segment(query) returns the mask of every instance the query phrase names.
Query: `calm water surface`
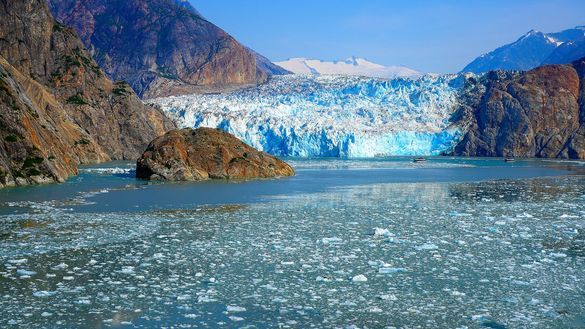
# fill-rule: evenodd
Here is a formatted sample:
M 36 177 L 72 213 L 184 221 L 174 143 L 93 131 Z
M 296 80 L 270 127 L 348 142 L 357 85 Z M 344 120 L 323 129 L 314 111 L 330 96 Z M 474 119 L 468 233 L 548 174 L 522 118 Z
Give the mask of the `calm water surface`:
M 276 180 L 192 183 L 146 183 L 132 178 L 131 163 L 116 163 L 82 169 L 80 175 L 60 185 L 0 190 L 0 328 L 218 328 L 313 328 L 386 328 L 585 328 L 585 167 L 580 162 L 524 161 L 508 164 L 498 159 L 431 158 L 427 163 L 415 164 L 405 158 L 359 160 L 290 160 L 297 170 L 297 177 Z

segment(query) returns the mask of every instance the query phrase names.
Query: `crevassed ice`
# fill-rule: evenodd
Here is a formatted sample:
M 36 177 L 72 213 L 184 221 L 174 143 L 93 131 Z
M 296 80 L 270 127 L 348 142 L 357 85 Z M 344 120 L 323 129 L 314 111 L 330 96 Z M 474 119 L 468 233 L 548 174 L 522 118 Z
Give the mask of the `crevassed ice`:
M 182 127 L 211 127 L 226 130 L 256 148 L 278 156 L 301 156 L 366 157 L 400 155 L 436 155 L 451 149 L 462 135 L 461 129 L 452 125 L 449 120 L 457 106 L 457 93 L 462 86 L 463 77 L 454 75 L 438 76 L 426 76 L 416 80 L 404 79 L 386 80 L 360 77 L 330 76 L 313 77 L 309 76 L 290 75 L 275 77 L 267 84 L 243 90 L 221 94 L 191 95 L 155 99 L 150 102 L 159 106 Z

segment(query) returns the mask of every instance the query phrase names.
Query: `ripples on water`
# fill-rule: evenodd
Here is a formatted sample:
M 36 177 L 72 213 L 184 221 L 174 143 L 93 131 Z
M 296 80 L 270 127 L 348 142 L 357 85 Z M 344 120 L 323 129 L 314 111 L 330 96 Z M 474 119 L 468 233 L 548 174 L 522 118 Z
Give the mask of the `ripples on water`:
M 102 212 L 86 213 L 72 210 L 75 205 L 92 202 L 97 193 L 59 201 L 12 203 L 4 206 L 29 209 L 23 213 L 0 217 L 0 327 L 167 327 L 343 327 L 354 325 L 359 327 L 502 328 L 576 328 L 585 326 L 585 177 L 579 175 L 521 180 L 499 180 L 470 183 L 408 183 L 341 186 L 314 193 L 271 196 L 262 202 L 137 212 Z M 115 189 L 100 191 L 115 197 Z

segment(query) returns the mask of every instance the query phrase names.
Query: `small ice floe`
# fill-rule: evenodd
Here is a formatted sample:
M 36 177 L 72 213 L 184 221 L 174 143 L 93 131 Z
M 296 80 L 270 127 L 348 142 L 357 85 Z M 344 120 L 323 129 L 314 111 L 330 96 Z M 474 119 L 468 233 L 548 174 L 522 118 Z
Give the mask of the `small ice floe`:
M 126 274 L 132 274 L 134 273 L 134 269 L 136 269 L 132 266 L 124 266 L 119 272 L 119 273 Z
M 91 259 L 88 264 L 91 266 L 95 265 L 99 262 L 95 261 L 97 260 Z
M 57 265 L 52 268 L 54 270 L 63 270 L 68 268 L 69 267 L 68 265 L 64 263 L 61 263 Z
M 367 282 L 368 280 L 366 276 L 362 274 L 358 275 L 357 275 L 352 278 L 352 282 L 360 283 L 363 282 Z
M 558 217 L 560 219 L 570 219 L 579 218 L 579 216 L 564 214 Z
M 238 306 L 233 305 L 229 305 L 227 306 L 226 307 L 226 311 L 230 313 L 233 313 L 246 312 L 246 308 Z
M 15 265 L 21 265 L 27 263 L 28 260 L 26 259 L 17 259 L 13 260 L 8 260 L 8 263 Z
M 397 301 L 398 299 L 395 295 L 391 294 L 384 294 L 379 296 L 379 299 L 389 301 Z
M 321 243 L 325 245 L 329 245 L 338 244 L 342 242 L 343 240 L 340 238 L 336 237 L 332 237 L 330 238 L 323 238 L 321 239 Z
M 379 228 L 375 228 L 374 231 L 373 236 L 375 239 L 379 239 L 387 237 L 390 237 L 391 235 L 390 231 L 387 229 Z
M 229 319 L 232 321 L 237 322 L 244 321 L 245 319 L 241 317 L 233 316 L 229 316 Z
M 92 302 L 88 299 L 81 299 L 77 301 L 77 304 L 86 305 L 92 304 L 90 303 Z
M 28 270 L 23 269 L 19 269 L 18 271 L 17 269 L 17 273 L 22 279 L 29 278 L 37 274 L 36 272 Z
M 41 298 L 54 296 L 57 292 L 55 291 L 35 291 L 33 294 L 34 297 L 38 297 Z
M 426 243 L 422 245 L 420 245 L 415 247 L 415 249 L 419 251 L 434 250 L 438 249 L 438 246 L 432 243 Z
M 218 281 L 213 277 L 209 278 L 207 281 L 206 279 L 206 283 L 210 284 L 214 284 Z
M 465 293 L 457 291 L 458 290 L 452 290 L 451 293 L 452 296 L 457 297 L 461 297 L 466 295 Z
M 381 268 L 378 269 L 378 273 L 383 274 L 394 274 L 399 273 L 406 272 L 406 270 L 405 268 L 401 268 L 393 267 L 388 264 L 384 264 Z
M 567 256 L 567 254 L 563 253 L 551 253 L 550 256 L 554 258 L 566 258 Z
M 46 312 L 41 313 L 41 316 L 44 317 L 48 317 L 52 316 L 52 313 Z

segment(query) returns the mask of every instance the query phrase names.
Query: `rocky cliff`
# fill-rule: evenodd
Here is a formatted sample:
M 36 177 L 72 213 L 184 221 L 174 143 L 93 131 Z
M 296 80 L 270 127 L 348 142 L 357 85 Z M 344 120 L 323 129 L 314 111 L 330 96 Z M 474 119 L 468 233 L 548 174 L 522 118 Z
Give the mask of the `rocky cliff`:
M 72 29 L 68 29 L 54 20 L 44 0 L 0 0 L 0 109 L 0 186 L 22 185 L 63 180 L 77 171 L 76 165 L 118 159 L 136 159 L 145 146 L 156 137 L 175 126 L 158 110 L 144 105 L 128 85 L 122 82 L 114 83 L 106 77 Z
M 478 79 L 470 78 L 462 94 L 461 107 L 454 120 L 467 128 L 467 133 L 463 139 L 456 147 L 454 153 L 458 155 L 475 156 L 504 156 L 558 158 L 585 158 L 585 110 L 584 101 L 585 58 L 570 65 L 557 65 L 543 66 L 527 72 L 515 72 L 493 71 Z
M 207 91 L 223 90 L 239 86 L 265 82 L 271 74 L 287 73 L 263 57 L 246 48 L 225 32 L 205 19 L 187 1 L 165 0 L 49 0 L 50 7 L 57 18 L 66 25 L 74 27 L 98 63 L 112 79 L 128 81 L 140 96 L 147 98 Z
M 294 175 L 294 170 L 286 163 L 274 157 L 250 147 L 232 135 L 221 130 L 206 128 L 188 129 L 172 131 L 154 140 L 148 147 L 137 163 L 136 173 L 138 178 L 157 180 L 186 181 L 195 181 L 213 179 L 240 179 L 267 178 Z

